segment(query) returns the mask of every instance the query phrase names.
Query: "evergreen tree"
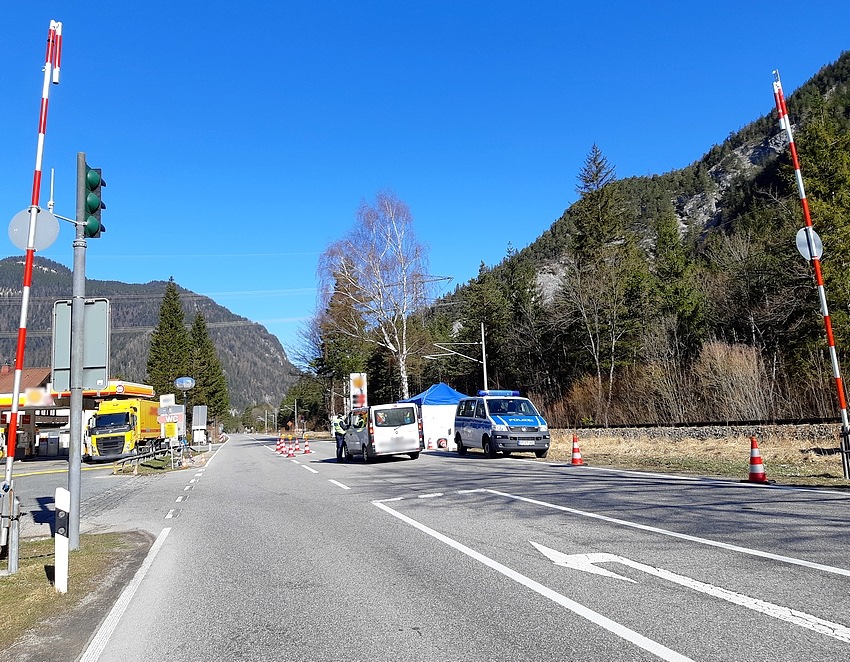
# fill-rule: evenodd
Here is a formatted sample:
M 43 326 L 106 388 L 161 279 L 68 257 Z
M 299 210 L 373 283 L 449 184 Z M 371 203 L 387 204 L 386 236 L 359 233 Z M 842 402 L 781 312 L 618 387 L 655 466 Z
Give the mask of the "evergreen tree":
M 594 143 L 579 173 L 576 191 L 582 196 L 570 210 L 569 214 L 575 229 L 573 244 L 576 256 L 582 259 L 603 245 L 620 238 L 626 226 L 623 200 L 613 183 L 616 177 L 614 167 L 610 165 L 598 146 Z
M 686 355 L 693 355 L 698 349 L 704 336 L 704 321 L 702 317 L 702 297 L 696 282 L 694 263 L 690 260 L 680 234 L 678 221 L 672 213 L 663 215 L 657 222 L 655 230 L 653 293 L 657 312 L 662 318 L 670 318 L 673 323 L 670 329 L 674 336 L 671 340 L 672 346 L 684 351 Z
M 174 393 L 174 380 L 179 377 L 188 375 L 190 364 L 189 338 L 185 325 L 178 290 L 172 276 L 167 283 L 160 310 L 158 323 L 152 334 L 147 366 L 147 382 L 153 387 L 156 394 Z
M 216 419 L 222 417 L 229 408 L 229 402 L 227 382 L 214 345 L 208 334 L 206 321 L 202 313 L 198 311 L 195 317 L 190 333 L 191 354 L 192 362 L 190 373 L 197 383 L 192 394 L 192 399 L 195 404 L 208 406 L 208 419 Z

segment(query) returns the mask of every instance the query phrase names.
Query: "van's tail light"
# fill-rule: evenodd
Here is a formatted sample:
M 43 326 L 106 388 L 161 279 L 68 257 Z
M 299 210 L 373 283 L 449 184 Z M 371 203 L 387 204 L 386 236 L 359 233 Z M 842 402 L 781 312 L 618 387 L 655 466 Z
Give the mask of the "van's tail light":
M 421 417 L 419 417 L 418 422 L 418 430 L 420 442 L 420 446 L 424 446 L 424 440 L 423 425 Z
M 374 438 L 374 427 L 372 423 L 370 422 L 368 426 L 368 436 L 370 443 Z

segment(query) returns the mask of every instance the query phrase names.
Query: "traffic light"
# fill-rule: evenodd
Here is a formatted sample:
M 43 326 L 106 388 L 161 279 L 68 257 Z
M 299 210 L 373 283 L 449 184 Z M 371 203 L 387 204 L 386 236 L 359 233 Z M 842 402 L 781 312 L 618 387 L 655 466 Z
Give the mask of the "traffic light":
M 91 168 L 86 164 L 85 168 L 84 189 L 83 193 L 85 214 L 84 235 L 88 238 L 98 238 L 106 229 L 101 220 L 101 211 L 107 207 L 102 201 L 101 189 L 107 185 L 102 177 L 102 170 L 98 168 Z

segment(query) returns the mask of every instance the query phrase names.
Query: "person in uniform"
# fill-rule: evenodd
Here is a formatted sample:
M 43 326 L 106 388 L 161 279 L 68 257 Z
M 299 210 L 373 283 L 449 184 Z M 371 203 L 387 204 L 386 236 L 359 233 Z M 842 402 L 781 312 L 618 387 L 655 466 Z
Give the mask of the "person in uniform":
M 342 462 L 344 458 L 344 435 L 345 429 L 343 423 L 343 416 L 340 414 L 336 414 L 332 420 L 332 426 L 336 441 L 336 452 L 337 462 Z

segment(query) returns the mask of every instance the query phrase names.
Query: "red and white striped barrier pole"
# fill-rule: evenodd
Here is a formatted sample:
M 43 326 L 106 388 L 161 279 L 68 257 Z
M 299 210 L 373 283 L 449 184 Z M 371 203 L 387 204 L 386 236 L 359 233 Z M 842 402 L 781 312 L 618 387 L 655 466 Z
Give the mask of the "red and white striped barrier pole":
M 773 85 L 775 101 L 779 118 L 780 128 L 785 130 L 788 141 L 804 218 L 808 250 L 815 274 L 822 315 L 824 322 L 840 409 L 842 425 L 841 436 L 841 450 L 844 479 L 850 479 L 850 423 L 848 417 L 845 393 L 838 360 L 825 291 L 820 257 L 815 249 L 813 226 L 803 182 L 799 161 L 778 70 L 774 70 L 774 81 Z
M 51 82 L 58 85 L 61 59 L 62 22 L 51 21 L 48 33 L 41 104 L 38 128 L 38 141 L 30 209 L 30 218 L 24 270 L 21 310 L 16 350 L 15 367 L 10 417 L 7 436 L 7 458 L 5 480 L 7 484 L 11 483 L 12 469 L 15 454 L 21 381 L 26 343 L 26 328 L 35 246 L 36 229 L 42 174 L 42 166 L 47 120 L 49 90 Z

